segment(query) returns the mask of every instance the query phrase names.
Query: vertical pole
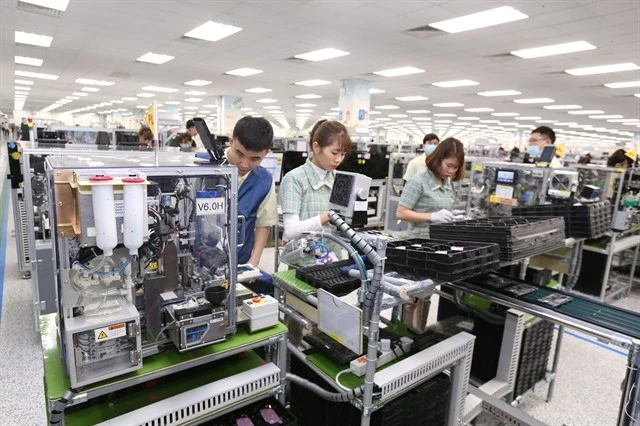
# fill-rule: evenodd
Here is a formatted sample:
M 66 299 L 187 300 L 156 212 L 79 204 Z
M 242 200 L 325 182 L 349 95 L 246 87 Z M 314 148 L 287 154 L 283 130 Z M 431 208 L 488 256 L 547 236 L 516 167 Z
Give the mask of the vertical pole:
M 635 272 L 637 264 L 638 256 L 640 249 L 640 244 L 639 244 L 635 246 L 634 254 L 630 273 L 629 282 L 628 288 L 626 294 L 627 298 L 630 295 L 635 277 Z
M 557 371 L 559 363 L 560 357 L 560 352 L 563 339 L 564 331 L 564 326 L 559 326 L 558 331 L 558 335 L 556 341 L 555 351 L 554 356 L 551 373 L 551 381 L 549 385 L 546 402 L 550 402 L 553 396 L 556 381 Z
M 277 343 L 277 365 L 280 370 L 280 382 L 283 387 L 283 391 L 278 395 L 278 399 L 281 404 L 286 405 L 286 385 L 287 363 L 287 349 L 288 333 L 286 332 L 281 336 L 281 340 Z
M 611 240 L 607 246 L 607 259 L 604 273 L 603 277 L 601 290 L 600 295 L 600 301 L 603 302 L 605 301 L 606 291 L 609 279 L 610 272 L 613 260 L 615 244 L 617 239 L 617 232 L 612 232 Z

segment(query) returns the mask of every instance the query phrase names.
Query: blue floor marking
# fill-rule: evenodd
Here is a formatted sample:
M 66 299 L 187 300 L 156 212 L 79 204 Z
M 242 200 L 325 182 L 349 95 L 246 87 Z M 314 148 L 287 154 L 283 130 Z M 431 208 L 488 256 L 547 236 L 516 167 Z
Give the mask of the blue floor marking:
M 8 180 L 5 180 L 0 193 L 0 222 L 2 225 L 2 232 L 0 232 L 0 322 L 2 315 L 2 307 L 4 287 L 5 263 L 6 246 L 9 232 L 8 227 L 8 216 L 9 196 L 8 198 L 9 190 L 9 184 Z

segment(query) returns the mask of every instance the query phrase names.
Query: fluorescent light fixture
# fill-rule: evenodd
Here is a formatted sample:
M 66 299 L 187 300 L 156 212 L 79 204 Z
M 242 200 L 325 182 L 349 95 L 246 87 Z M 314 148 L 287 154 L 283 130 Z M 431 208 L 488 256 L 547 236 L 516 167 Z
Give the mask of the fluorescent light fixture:
M 184 109 L 187 110 L 196 110 L 199 108 L 196 106 L 185 106 Z
M 275 99 L 267 98 L 264 98 L 256 100 L 257 103 L 272 103 L 279 102 Z
M 556 120 L 536 120 L 536 123 L 543 124 L 548 124 L 555 123 L 558 121 Z
M 139 93 L 135 96 L 142 98 L 150 98 L 155 97 L 155 94 L 151 93 Z
M 137 105 L 136 108 L 143 109 L 147 108 L 150 106 L 148 105 Z
M 413 101 L 419 101 L 428 100 L 428 97 L 418 95 L 414 95 L 412 96 L 407 96 L 399 97 L 395 98 L 396 100 L 408 102 Z
M 592 115 L 588 117 L 594 119 L 620 119 L 624 117 L 621 115 Z
M 206 95 L 206 92 L 202 91 L 197 91 L 193 90 L 195 91 L 188 91 L 183 93 L 186 95 L 197 96 Z
M 548 105 L 550 106 L 546 106 L 542 107 L 545 109 L 552 110 L 572 110 L 579 109 L 583 108 L 579 105 Z
M 242 30 L 242 28 L 234 26 L 210 21 L 207 22 L 184 34 L 185 37 L 193 38 L 208 41 L 214 42 L 232 35 Z
M 99 92 L 100 89 L 99 88 L 91 87 L 84 87 L 80 90 L 87 92 Z
M 577 76 L 591 75 L 598 74 L 628 71 L 636 70 L 640 69 L 640 67 L 633 63 L 619 63 L 621 64 L 616 64 L 600 66 L 577 68 L 565 70 L 566 73 Z
M 19 79 L 15 79 L 14 82 L 15 84 L 28 85 L 30 86 L 34 84 L 34 82 L 32 81 Z
M 439 120 L 435 120 L 432 122 L 437 123 L 452 123 L 452 120 L 440 119 Z
M 41 79 L 50 80 L 56 80 L 60 77 L 57 75 L 47 74 L 43 73 L 39 73 L 31 72 L 27 71 L 15 70 L 14 74 L 15 76 L 26 77 Z
M 568 126 L 575 125 L 578 123 L 574 122 L 558 122 L 554 124 L 556 125 L 554 126 Z
M 263 107 L 264 109 L 271 110 L 278 110 L 282 108 L 279 106 L 274 105 L 271 105 Z
M 379 115 L 382 113 L 379 111 L 369 111 L 369 115 Z
M 572 111 L 568 111 L 569 114 L 576 115 L 589 115 L 604 114 L 604 111 L 600 110 L 576 110 Z
M 632 81 L 622 82 L 610 83 L 603 85 L 606 87 L 614 89 L 623 88 L 631 88 L 640 87 L 640 80 L 636 81 Z
M 27 65 L 39 67 L 42 65 L 43 61 L 42 59 L 29 57 L 19 56 L 15 56 L 14 60 L 16 64 Z
M 394 77 L 403 76 L 421 73 L 425 72 L 424 70 L 411 66 L 402 67 L 372 72 L 374 74 L 386 77 Z
M 477 94 L 481 96 L 491 97 L 502 96 L 512 96 L 519 95 L 522 93 L 521 92 L 514 90 L 498 90 L 494 91 L 490 91 L 478 92 Z
M 110 100 L 111 103 L 116 104 L 120 104 L 125 102 L 121 100 L 120 100 Z
M 380 106 L 376 106 L 373 108 L 384 110 L 390 110 L 399 109 L 401 108 L 395 105 L 378 105 Z
M 308 103 L 300 103 L 302 104 L 297 104 L 294 106 L 299 107 L 303 107 L 301 108 L 310 107 L 316 107 L 317 105 L 318 104 Z
M 459 117 L 456 119 L 463 121 L 478 121 L 481 119 L 478 117 L 461 117 L 463 116 Z
M 430 112 L 429 110 L 419 109 L 417 110 L 408 110 L 405 112 L 412 114 L 425 114 Z
M 98 80 L 82 78 L 77 78 L 75 81 L 76 83 L 88 85 L 107 86 L 111 86 L 115 84 L 116 83 L 102 80 Z
M 504 112 L 502 113 L 494 113 L 490 114 L 493 116 L 502 117 L 513 117 L 521 115 L 519 113 L 511 112 Z
M 259 74 L 263 72 L 263 70 L 255 69 L 256 68 L 251 68 L 243 67 L 245 68 L 240 68 L 232 70 L 225 72 L 225 74 L 244 77 Z
M 432 119 L 429 117 L 413 117 L 413 120 L 416 121 L 429 121 Z
M 29 94 L 29 92 L 21 91 L 15 91 L 15 95 L 19 95 L 28 96 Z
M 297 109 L 296 112 L 300 112 L 304 113 L 313 112 L 313 110 L 311 109 Z M 278 108 L 280 108 L 279 106 Z
M 149 63 L 156 64 L 163 64 L 175 58 L 174 56 L 167 55 L 148 52 L 141 56 L 136 59 L 136 61 Z
M 340 111 L 340 108 L 338 107 L 334 107 L 329 109 L 332 111 Z
M 272 89 L 257 87 L 255 88 L 246 89 L 245 92 L 251 93 L 255 93 L 257 94 L 271 92 L 272 90 Z
M 496 124 L 501 122 L 498 120 L 479 120 L 479 123 L 492 124 Z
M 76 100 L 80 99 L 80 97 L 74 96 L 67 96 L 64 98 L 71 100 Z
M 52 9 L 64 12 L 68 6 L 69 0 L 20 0 L 24 3 L 32 4 L 38 6 L 45 8 Z
M 464 104 L 455 102 L 444 102 L 446 103 L 441 103 L 433 104 L 434 106 L 442 108 L 462 107 L 464 106 Z
M 468 108 L 464 110 L 467 112 L 492 112 L 495 110 L 491 108 L 482 107 L 478 107 L 480 108 Z
M 389 114 L 388 117 L 395 118 L 402 118 L 409 117 L 405 114 Z
M 443 88 L 448 88 L 459 87 L 470 86 L 479 85 L 479 83 L 475 81 L 471 80 L 456 80 L 452 81 L 446 81 L 434 83 L 433 82 L 433 86 L 435 86 Z
M 202 98 L 198 98 L 193 97 L 189 98 L 185 98 L 184 101 L 187 102 L 197 103 L 198 102 L 202 102 L 203 100 Z
M 317 79 L 310 79 L 312 80 L 307 80 L 303 81 L 295 82 L 296 85 L 311 87 L 330 84 L 332 83 L 329 81 Z
M 295 55 L 295 58 L 316 62 L 335 58 L 345 56 L 350 54 L 350 52 L 345 51 L 333 48 L 325 48 L 301 54 Z
M 640 93 L 637 93 L 632 96 L 634 96 L 640 98 Z
M 135 97 L 122 97 L 124 98 L 120 98 L 124 101 L 135 101 L 138 99 Z
M 432 115 L 435 117 L 456 117 L 457 115 L 458 114 L 448 113 L 437 113 Z
M 180 102 L 178 101 L 166 101 L 165 104 L 168 105 L 180 105 Z
M 457 33 L 501 24 L 529 18 L 527 15 L 509 6 L 504 6 L 451 19 L 429 24 L 429 26 L 449 33 Z
M 374 88 L 370 88 L 369 93 L 372 94 L 378 94 L 385 93 L 385 90 Z
M 539 120 L 542 118 L 538 116 L 523 116 L 521 117 L 515 117 L 516 120 L 528 121 L 532 121 Z
M 555 100 L 548 98 L 527 98 L 523 99 L 515 99 L 514 101 L 515 103 L 526 104 L 547 103 L 551 103 L 555 102 Z
M 322 96 L 321 95 L 313 94 L 303 94 L 301 95 L 296 95 L 295 98 L 302 99 L 315 99 L 322 98 Z
M 193 80 L 189 81 L 183 83 L 184 85 L 200 87 L 208 85 L 212 83 L 212 81 L 195 79 L 197 80 Z
M 571 53 L 595 49 L 597 47 L 585 41 L 578 41 L 552 45 L 534 48 L 525 49 L 509 52 L 513 55 L 526 59 L 550 56 Z
M 72 95 L 77 96 L 88 96 L 88 93 L 84 92 L 73 92 Z
M 17 90 L 25 91 L 29 91 L 33 88 L 26 86 L 14 86 L 14 89 Z
M 50 47 L 53 37 L 49 36 L 30 33 L 23 32 L 19 31 L 15 31 L 15 43 L 30 45 L 41 47 Z

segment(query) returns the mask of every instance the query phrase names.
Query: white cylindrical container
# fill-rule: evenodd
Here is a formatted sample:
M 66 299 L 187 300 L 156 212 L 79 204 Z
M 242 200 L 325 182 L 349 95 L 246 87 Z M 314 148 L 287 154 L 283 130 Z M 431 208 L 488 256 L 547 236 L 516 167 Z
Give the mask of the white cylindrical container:
M 118 240 L 115 212 L 115 206 L 113 184 L 113 178 L 109 176 L 95 176 L 89 179 L 92 184 L 92 196 L 96 244 L 103 252 L 105 257 L 113 255 L 113 249 L 117 246 Z
M 123 186 L 124 217 L 123 222 L 123 240 L 124 244 L 129 250 L 130 255 L 137 255 L 139 246 L 140 248 L 144 241 L 144 233 L 147 227 L 146 221 L 147 217 L 147 201 L 145 195 L 145 179 L 141 177 L 122 178 Z

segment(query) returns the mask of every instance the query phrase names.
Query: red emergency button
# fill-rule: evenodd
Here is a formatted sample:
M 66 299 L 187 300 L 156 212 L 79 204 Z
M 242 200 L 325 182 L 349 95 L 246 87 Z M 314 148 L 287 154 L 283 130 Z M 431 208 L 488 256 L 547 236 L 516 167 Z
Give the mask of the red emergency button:
M 253 303 L 257 303 L 261 301 L 261 298 L 259 297 L 256 297 L 252 298 L 252 301 Z

